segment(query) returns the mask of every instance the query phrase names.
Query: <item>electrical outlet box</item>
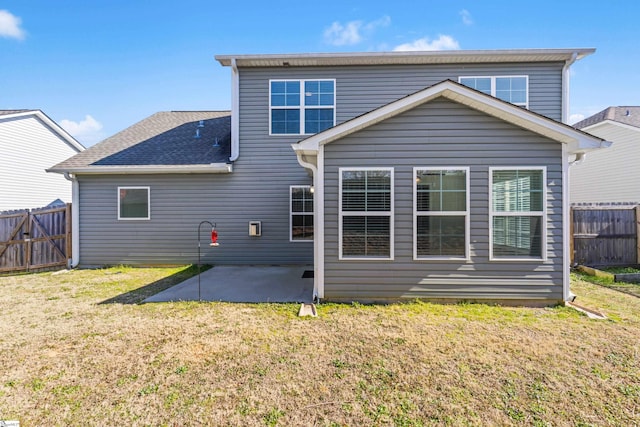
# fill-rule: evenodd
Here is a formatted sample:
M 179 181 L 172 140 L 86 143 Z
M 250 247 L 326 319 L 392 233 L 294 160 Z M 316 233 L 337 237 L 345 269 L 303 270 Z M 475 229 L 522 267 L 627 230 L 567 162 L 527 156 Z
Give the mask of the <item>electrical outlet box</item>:
M 249 236 L 257 237 L 261 236 L 262 227 L 261 226 L 261 221 L 250 221 L 249 224 Z

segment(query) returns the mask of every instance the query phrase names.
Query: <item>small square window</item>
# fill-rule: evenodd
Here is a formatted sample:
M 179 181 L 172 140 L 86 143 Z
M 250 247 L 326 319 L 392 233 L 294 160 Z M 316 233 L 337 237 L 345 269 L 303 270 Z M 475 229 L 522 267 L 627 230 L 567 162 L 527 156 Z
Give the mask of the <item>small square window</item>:
M 118 220 L 150 220 L 150 187 L 118 187 Z

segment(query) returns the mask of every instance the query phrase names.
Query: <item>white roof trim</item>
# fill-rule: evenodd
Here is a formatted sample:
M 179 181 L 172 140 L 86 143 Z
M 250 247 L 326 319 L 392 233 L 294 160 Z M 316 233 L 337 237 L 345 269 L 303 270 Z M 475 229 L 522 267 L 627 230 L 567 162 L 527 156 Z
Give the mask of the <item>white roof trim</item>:
M 238 67 L 293 66 L 326 66 L 349 65 L 412 64 L 456 63 L 522 62 L 535 62 L 566 61 L 571 59 L 573 54 L 576 53 L 576 59 L 580 59 L 595 52 L 595 48 L 569 48 L 565 49 L 516 49 L 494 50 L 466 50 L 391 52 L 323 53 L 277 54 L 239 55 L 216 55 L 215 59 L 223 66 L 230 66 L 234 59 Z
M 80 152 L 85 150 L 85 147 L 61 127 L 40 110 L 28 110 L 4 115 L 0 115 L 0 120 L 17 118 L 35 115 L 37 117 L 41 120 L 68 143 L 73 148 Z
M 81 174 L 92 174 L 96 175 L 111 174 L 186 174 L 209 173 L 231 173 L 233 170 L 232 164 L 222 163 L 211 163 L 213 164 L 191 165 L 142 165 L 120 166 L 92 166 L 72 168 L 57 169 L 55 168 L 47 169 L 47 172 Z
M 640 127 L 635 126 L 624 123 L 615 120 L 608 119 L 601 121 L 585 127 L 581 129 L 586 132 L 597 129 L 606 125 L 611 125 L 636 132 L 640 132 Z
M 439 97 L 446 98 L 556 141 L 567 144 L 569 153 L 573 154 L 607 146 L 611 144 L 598 137 L 593 136 L 556 121 L 511 104 L 449 80 L 447 80 L 405 97 L 341 124 L 303 140 L 293 145 L 294 151 L 302 151 L 307 153 L 317 151 L 320 145 L 324 145 L 414 108 Z

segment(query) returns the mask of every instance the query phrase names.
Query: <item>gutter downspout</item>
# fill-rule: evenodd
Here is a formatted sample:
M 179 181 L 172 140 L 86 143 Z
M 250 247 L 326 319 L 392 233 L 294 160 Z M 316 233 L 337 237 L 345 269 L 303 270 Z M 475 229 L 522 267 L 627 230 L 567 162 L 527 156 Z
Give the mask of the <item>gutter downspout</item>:
M 236 161 L 239 157 L 239 83 L 239 73 L 235 58 L 231 58 L 232 80 L 232 98 L 231 121 L 231 156 L 229 159 L 230 162 Z
M 573 52 L 570 59 L 565 61 L 562 71 L 562 115 L 561 119 L 562 123 L 568 124 L 569 114 L 569 69 L 572 64 L 577 61 L 578 52 Z
M 68 172 L 64 172 L 64 178 L 72 182 L 72 256 L 68 268 L 75 268 L 78 266 L 80 253 L 79 252 L 79 184 L 76 176 L 71 174 Z
M 317 166 L 305 160 L 305 156 L 303 153 L 296 151 L 297 161 L 303 167 L 311 171 L 313 176 L 313 185 L 315 190 L 314 195 L 314 281 L 313 300 L 315 301 L 319 300 L 318 295 L 320 275 L 318 262 L 320 253 L 319 241 L 321 236 L 324 235 L 318 233 L 319 222 L 318 217 L 318 205 L 316 202 L 316 198 L 319 190 L 318 181 L 318 173 Z M 295 143 L 293 146 L 295 151 Z

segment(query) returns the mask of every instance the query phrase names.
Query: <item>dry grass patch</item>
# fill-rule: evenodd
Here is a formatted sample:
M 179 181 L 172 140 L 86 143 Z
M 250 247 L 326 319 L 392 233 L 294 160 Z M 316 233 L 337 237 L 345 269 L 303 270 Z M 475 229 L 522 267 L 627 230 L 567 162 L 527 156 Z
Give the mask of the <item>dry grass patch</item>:
M 0 419 L 20 419 L 23 425 L 391 425 L 402 426 L 439 425 L 636 425 L 640 423 L 640 300 L 573 278 L 579 303 L 605 311 L 611 320 L 596 322 L 568 308 L 509 308 L 476 304 L 442 305 L 417 302 L 384 306 L 321 304 L 318 319 L 296 317 L 298 305 L 201 303 L 131 304 L 147 285 L 174 280 L 181 269 L 112 269 L 53 275 L 49 273 L 0 278 Z

